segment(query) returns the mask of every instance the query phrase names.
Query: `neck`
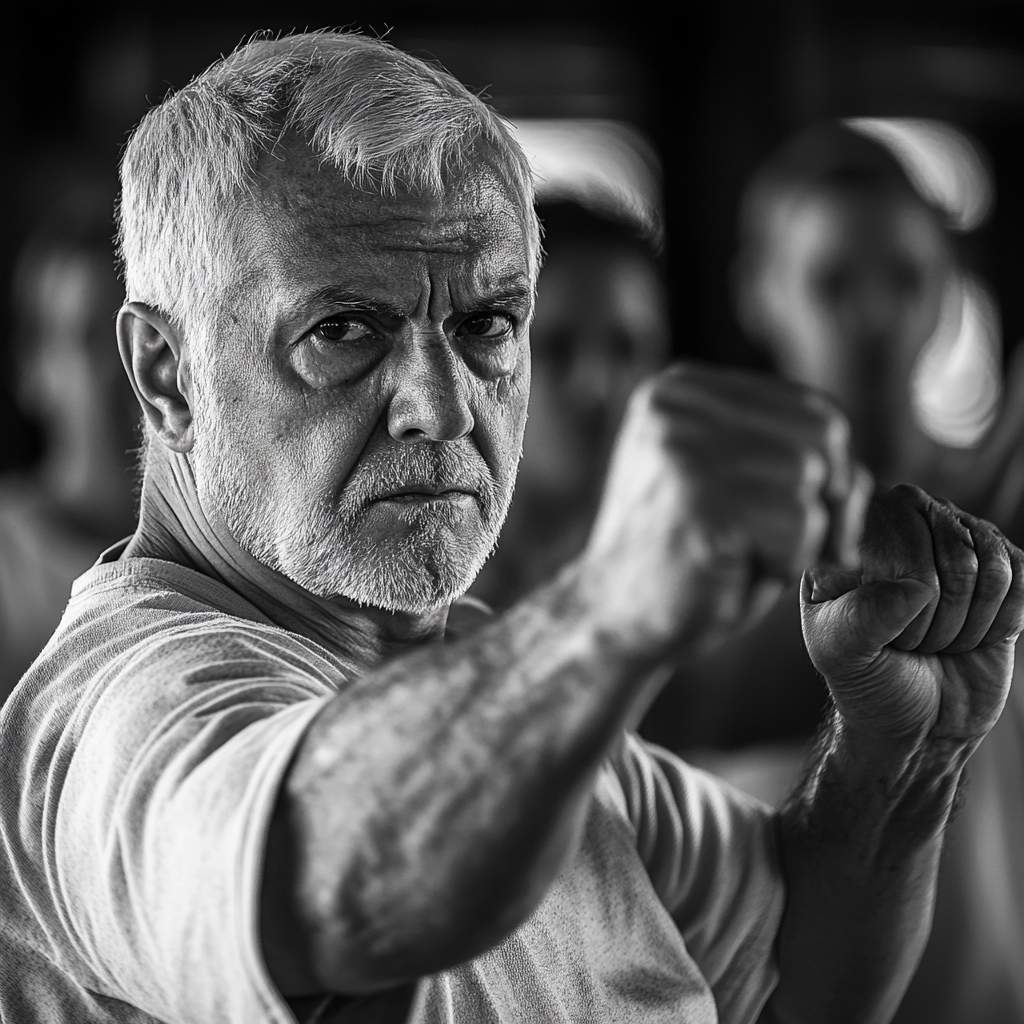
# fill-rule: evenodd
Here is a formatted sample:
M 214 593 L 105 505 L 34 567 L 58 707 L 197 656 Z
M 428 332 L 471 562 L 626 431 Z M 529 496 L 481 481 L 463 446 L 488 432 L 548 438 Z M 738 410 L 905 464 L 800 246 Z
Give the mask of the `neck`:
M 122 557 L 150 557 L 178 563 L 215 579 L 241 595 L 277 625 L 314 640 L 365 670 L 408 648 L 443 638 L 448 606 L 421 614 L 394 612 L 358 605 L 343 597 L 322 598 L 302 588 L 283 575 L 267 567 L 243 550 L 223 524 L 206 515 L 199 502 L 192 468 L 185 456 L 165 450 L 158 440 L 150 446 L 142 490 L 138 528 Z

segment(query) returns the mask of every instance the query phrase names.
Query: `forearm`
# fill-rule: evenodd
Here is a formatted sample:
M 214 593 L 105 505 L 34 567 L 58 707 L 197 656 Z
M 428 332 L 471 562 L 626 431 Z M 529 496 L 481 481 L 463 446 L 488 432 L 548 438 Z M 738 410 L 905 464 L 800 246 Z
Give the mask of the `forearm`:
M 398 659 L 364 678 L 325 707 L 306 736 L 283 788 L 271 835 L 264 898 L 264 934 L 270 964 L 280 985 L 292 991 L 319 989 L 356 992 L 395 983 L 462 962 L 500 940 L 532 911 L 574 843 L 595 770 L 644 692 L 644 680 L 656 663 L 652 651 L 637 654 L 595 623 L 574 567 L 532 598 L 464 642 L 430 647 Z
M 950 814 L 969 748 L 943 746 L 927 740 L 905 746 L 901 752 L 883 752 L 875 739 L 851 735 L 837 719 L 824 736 L 806 781 L 780 813 L 779 830 L 788 891 L 787 906 L 778 945 L 781 980 L 761 1020 L 786 1024 L 885 1022 L 891 1018 L 919 961 L 929 931 L 943 830 Z

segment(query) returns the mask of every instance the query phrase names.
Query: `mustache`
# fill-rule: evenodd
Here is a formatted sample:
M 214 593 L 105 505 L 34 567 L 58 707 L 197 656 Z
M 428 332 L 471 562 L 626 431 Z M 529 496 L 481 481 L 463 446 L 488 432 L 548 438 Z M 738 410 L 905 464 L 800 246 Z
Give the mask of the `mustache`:
M 340 498 L 343 503 L 354 509 L 363 510 L 376 500 L 403 489 L 421 487 L 432 490 L 458 490 L 473 494 L 486 513 L 494 503 L 496 484 L 490 469 L 475 445 L 466 438 L 453 441 L 430 441 L 374 447 L 360 457 L 342 488 Z

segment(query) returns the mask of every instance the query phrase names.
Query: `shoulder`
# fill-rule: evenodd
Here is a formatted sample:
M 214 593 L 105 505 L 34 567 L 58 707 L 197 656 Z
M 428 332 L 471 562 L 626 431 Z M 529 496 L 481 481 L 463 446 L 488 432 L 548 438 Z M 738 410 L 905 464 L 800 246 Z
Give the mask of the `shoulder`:
M 97 753 L 119 749 L 124 757 L 162 736 L 176 735 L 181 741 L 216 722 L 241 725 L 255 717 L 266 717 L 295 704 L 329 696 L 349 683 L 343 665 L 319 644 L 268 623 L 243 600 L 215 582 L 176 567 L 110 564 L 97 566 L 80 578 L 59 627 L 7 702 L 0 717 L 0 736 L 11 761 L 22 761 L 21 769 L 46 771 L 46 761 L 59 753 L 66 760 L 74 754 L 81 760 L 83 746 Z

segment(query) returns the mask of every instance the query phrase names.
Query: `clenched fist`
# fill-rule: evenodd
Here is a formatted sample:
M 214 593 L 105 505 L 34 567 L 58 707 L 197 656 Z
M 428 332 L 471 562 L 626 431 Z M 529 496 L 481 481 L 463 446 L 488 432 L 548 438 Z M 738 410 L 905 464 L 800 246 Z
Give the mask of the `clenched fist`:
M 630 642 L 671 656 L 696 652 L 714 645 L 770 604 L 784 585 L 821 559 L 853 566 L 870 488 L 870 476 L 851 459 L 847 421 L 826 399 L 808 389 L 764 375 L 681 363 L 647 381 L 633 395 L 612 460 L 602 503 L 583 559 L 608 626 Z
M 802 587 L 803 632 L 811 659 L 827 681 L 845 722 L 881 738 L 942 739 L 973 749 L 995 722 L 1005 701 L 1013 665 L 1014 640 L 1024 627 L 1024 555 L 994 527 L 906 484 L 872 499 L 861 547 L 862 565 L 856 572 L 819 567 L 806 572 Z

